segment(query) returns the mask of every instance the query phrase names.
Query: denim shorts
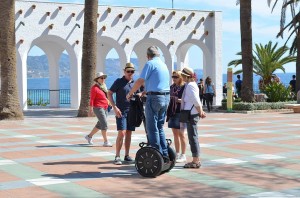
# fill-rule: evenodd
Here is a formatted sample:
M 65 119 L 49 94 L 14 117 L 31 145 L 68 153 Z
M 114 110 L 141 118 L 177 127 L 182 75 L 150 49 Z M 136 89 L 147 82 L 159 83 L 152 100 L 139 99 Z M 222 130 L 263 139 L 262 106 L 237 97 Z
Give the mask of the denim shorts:
M 129 109 L 127 110 L 125 110 L 120 113 L 122 113 L 122 117 L 120 118 L 116 117 L 117 130 L 119 131 L 120 130 L 124 130 L 135 131 L 135 127 L 133 126 L 128 126 L 127 121 L 127 120 Z
M 180 129 L 180 123 L 179 121 L 180 113 L 176 113 L 174 116 L 170 117 L 170 118 L 168 122 L 168 128 L 171 128 Z

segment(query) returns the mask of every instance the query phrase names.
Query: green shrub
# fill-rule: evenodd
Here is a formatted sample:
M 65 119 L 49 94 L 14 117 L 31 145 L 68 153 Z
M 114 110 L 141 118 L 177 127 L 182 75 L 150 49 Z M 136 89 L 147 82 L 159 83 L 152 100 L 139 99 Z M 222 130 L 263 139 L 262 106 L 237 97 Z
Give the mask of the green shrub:
M 282 102 L 291 100 L 291 91 L 290 87 L 285 87 L 282 83 L 272 82 L 266 86 L 264 91 L 268 98 L 268 101 L 271 102 L 277 102 L 282 101 Z
M 46 106 L 50 103 L 44 101 L 44 99 L 43 98 L 39 98 L 41 99 L 37 102 L 37 106 Z
M 27 100 L 27 105 L 29 106 L 33 106 L 33 103 L 31 99 L 29 97 Z
M 296 104 L 296 101 L 291 101 L 287 102 L 259 102 L 255 103 L 237 102 L 238 103 L 234 102 L 233 105 L 233 110 L 242 111 L 246 111 L 261 110 L 278 109 L 283 109 L 287 108 L 283 105 L 288 104 Z M 222 102 L 222 108 L 223 110 L 227 110 L 227 104 L 226 102 Z
M 237 103 L 233 103 L 233 110 L 240 110 L 249 111 L 254 110 L 254 106 L 253 103 L 249 103 L 239 102 Z
M 270 104 L 266 102 L 256 102 L 258 103 L 253 103 L 255 110 L 265 110 L 270 109 Z
M 240 102 L 242 102 L 241 98 L 238 98 L 234 100 L 235 103 Z

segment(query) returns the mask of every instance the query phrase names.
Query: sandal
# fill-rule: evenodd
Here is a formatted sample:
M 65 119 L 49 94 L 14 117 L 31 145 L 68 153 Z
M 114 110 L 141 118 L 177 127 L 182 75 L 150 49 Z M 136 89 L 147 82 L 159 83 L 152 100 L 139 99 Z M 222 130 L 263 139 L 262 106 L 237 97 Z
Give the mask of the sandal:
M 194 162 L 188 162 L 190 163 L 186 163 L 183 167 L 184 168 L 200 168 L 201 166 L 201 162 L 196 163 Z

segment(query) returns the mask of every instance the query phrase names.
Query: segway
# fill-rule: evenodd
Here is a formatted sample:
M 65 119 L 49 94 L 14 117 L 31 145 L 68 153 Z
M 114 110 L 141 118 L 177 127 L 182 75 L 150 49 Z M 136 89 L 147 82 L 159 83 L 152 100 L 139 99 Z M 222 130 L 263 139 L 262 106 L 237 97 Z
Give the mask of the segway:
M 155 177 L 163 173 L 168 172 L 175 166 L 176 160 L 176 154 L 173 148 L 170 146 L 172 142 L 170 139 L 166 139 L 168 148 L 168 152 L 170 161 L 166 163 L 165 163 L 162 155 L 159 150 L 151 146 L 147 143 L 143 142 L 138 145 L 142 148 L 137 151 L 135 161 L 135 166 L 137 171 L 141 176 L 148 177 Z
M 143 111 L 142 116 L 142 121 L 143 121 L 146 134 L 147 138 L 147 144 L 146 142 L 142 142 L 139 144 L 140 148 L 137 152 L 136 154 L 135 161 L 135 166 L 137 171 L 141 176 L 148 177 L 155 177 L 166 172 L 168 172 L 175 166 L 176 160 L 176 154 L 174 150 L 171 146 L 172 142 L 171 139 L 166 139 L 167 143 L 168 153 L 170 161 L 166 162 L 166 164 L 162 155 L 159 150 L 153 147 L 149 144 L 148 134 L 146 129 L 146 125 L 144 113 Z

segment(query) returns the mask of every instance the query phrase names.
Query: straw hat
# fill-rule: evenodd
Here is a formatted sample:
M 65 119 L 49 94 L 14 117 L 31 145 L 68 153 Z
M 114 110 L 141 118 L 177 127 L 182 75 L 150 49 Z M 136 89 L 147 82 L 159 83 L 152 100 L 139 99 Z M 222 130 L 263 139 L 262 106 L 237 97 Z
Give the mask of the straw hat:
M 184 67 L 182 70 L 181 76 L 182 75 L 189 77 L 192 77 L 194 74 L 194 70 L 192 68 L 188 67 Z
M 97 72 L 95 76 L 94 81 L 98 81 L 96 80 L 101 77 L 107 78 L 107 75 L 102 72 Z
M 135 70 L 134 65 L 131 63 L 126 63 L 124 70 L 128 70 L 126 71 L 131 70 Z

